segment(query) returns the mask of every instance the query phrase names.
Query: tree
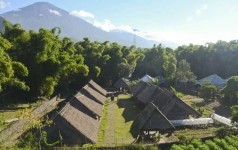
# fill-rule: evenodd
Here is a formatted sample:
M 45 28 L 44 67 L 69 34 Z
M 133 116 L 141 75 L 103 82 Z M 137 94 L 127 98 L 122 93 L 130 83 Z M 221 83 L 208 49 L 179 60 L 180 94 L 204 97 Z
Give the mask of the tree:
M 231 119 L 233 123 L 236 122 L 238 122 L 238 105 L 235 105 L 231 107 L 232 112 Z
M 229 78 L 226 85 L 221 91 L 222 94 L 224 94 L 224 98 L 225 100 L 230 102 L 233 103 L 237 103 L 238 101 L 238 76 L 234 76 L 230 78 Z
M 179 61 L 177 69 L 176 77 L 178 81 L 179 80 L 183 82 L 187 82 L 187 81 L 196 79 L 196 77 L 190 69 L 190 65 L 187 61 L 183 59 L 184 60 Z
M 4 90 L 8 87 L 16 87 L 23 90 L 29 90 L 29 88 L 25 83 L 25 82 L 20 79 L 27 76 L 28 76 L 28 71 L 27 69 L 22 63 L 14 61 L 11 59 L 7 52 L 12 46 L 10 42 L 6 39 L 1 36 L 0 37 L 0 92 Z
M 217 91 L 217 90 L 216 86 L 211 83 L 207 82 L 207 83 L 202 84 L 201 91 L 201 97 L 203 97 L 205 99 L 212 99 L 216 93 Z

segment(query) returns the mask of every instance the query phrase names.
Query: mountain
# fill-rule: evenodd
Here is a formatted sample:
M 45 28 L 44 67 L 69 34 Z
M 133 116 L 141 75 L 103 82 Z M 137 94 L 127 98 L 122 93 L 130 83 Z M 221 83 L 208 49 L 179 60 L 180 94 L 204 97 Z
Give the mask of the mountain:
M 41 28 L 51 29 L 55 27 L 60 27 L 61 31 L 61 36 L 64 37 L 66 36 L 76 40 L 81 40 L 85 37 L 89 38 L 92 41 L 96 41 L 103 42 L 105 41 L 116 42 L 120 44 L 128 46 L 133 45 L 134 34 L 126 32 L 107 32 L 99 28 L 98 28 L 82 19 L 74 16 L 70 15 L 70 13 L 51 4 L 47 2 L 38 2 L 31 5 L 15 10 L 1 14 L 2 17 L 14 24 L 17 23 L 21 25 L 24 29 L 29 30 L 33 30 L 37 31 Z M 147 47 L 149 48 L 156 44 L 160 44 L 155 41 L 151 41 L 138 36 L 136 36 L 136 45 L 143 48 Z
M 3 19 L 0 15 L 0 32 L 3 32 L 4 30 L 3 25 L 4 17 Z

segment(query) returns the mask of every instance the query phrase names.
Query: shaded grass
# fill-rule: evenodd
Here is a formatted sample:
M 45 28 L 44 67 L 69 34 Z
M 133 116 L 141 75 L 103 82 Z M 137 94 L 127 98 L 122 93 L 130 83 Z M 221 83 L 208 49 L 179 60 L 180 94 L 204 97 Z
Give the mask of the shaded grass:
M 134 127 L 132 125 L 134 120 L 141 110 L 140 110 L 138 105 L 138 101 L 134 100 L 129 94 L 120 94 L 118 98 L 117 105 L 114 106 L 115 114 L 115 137 L 117 141 L 117 144 L 128 144 L 132 143 L 138 134 L 138 130 Z
M 102 144 L 105 140 L 105 133 L 107 128 L 107 124 L 108 118 L 107 120 L 108 114 L 108 105 L 110 104 L 110 100 L 108 99 L 107 99 L 104 106 L 102 114 L 100 121 L 100 126 L 98 134 L 98 140 L 97 145 L 102 145 Z

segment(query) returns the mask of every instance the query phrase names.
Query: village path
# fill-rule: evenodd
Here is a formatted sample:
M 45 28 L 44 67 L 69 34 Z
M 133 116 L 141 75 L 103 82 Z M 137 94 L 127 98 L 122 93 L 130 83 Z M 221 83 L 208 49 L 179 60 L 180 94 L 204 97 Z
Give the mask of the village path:
M 111 102 L 108 107 L 107 123 L 107 127 L 105 135 L 106 139 L 106 141 L 105 139 L 106 143 L 104 143 L 109 145 L 115 142 L 115 133 L 114 118 L 115 118 L 114 115 L 114 109 L 115 105 L 114 107 L 115 103 L 113 102 Z

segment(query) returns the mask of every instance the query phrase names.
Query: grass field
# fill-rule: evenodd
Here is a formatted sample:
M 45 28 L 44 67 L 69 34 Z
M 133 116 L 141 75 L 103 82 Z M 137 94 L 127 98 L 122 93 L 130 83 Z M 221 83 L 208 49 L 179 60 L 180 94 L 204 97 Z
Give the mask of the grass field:
M 140 111 L 137 101 L 133 100 L 129 94 L 121 94 L 112 102 L 106 102 L 108 103 L 104 106 L 103 115 L 101 121 L 101 123 L 98 136 L 98 141 L 97 145 L 104 146 L 110 146 L 124 144 L 128 144 L 132 143 L 137 135 L 137 130 L 132 127 L 133 122 L 135 118 Z

